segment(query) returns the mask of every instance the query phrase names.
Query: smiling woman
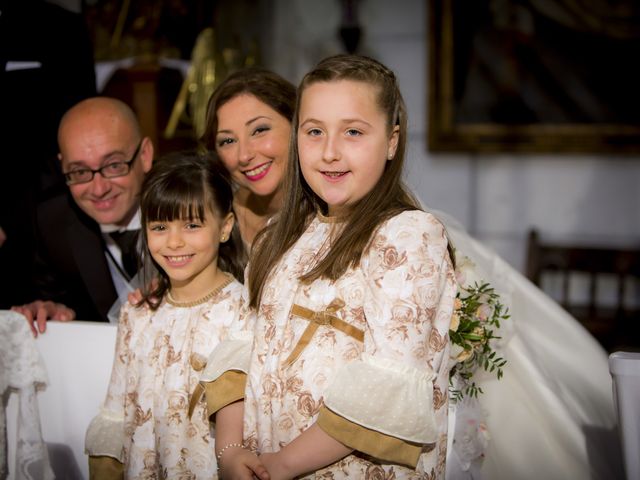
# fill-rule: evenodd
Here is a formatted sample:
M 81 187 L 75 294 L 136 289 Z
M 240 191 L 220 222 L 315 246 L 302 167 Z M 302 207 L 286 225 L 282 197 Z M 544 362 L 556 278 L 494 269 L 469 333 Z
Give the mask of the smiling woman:
M 281 187 L 289 151 L 289 139 L 296 94 L 293 85 L 276 74 L 262 69 L 251 68 L 238 71 L 229 76 L 215 90 L 208 104 L 206 129 L 201 141 L 206 147 L 217 152 L 225 167 L 230 173 L 237 188 L 234 194 L 234 208 L 242 237 L 249 246 L 258 232 L 265 226 L 268 219 L 279 211 L 282 205 Z
M 243 94 L 234 98 L 218 109 L 218 130 L 216 134 L 216 151 L 238 185 L 250 190 L 260 196 L 270 196 L 279 190 L 282 173 L 286 164 L 290 131 L 290 121 L 251 94 Z

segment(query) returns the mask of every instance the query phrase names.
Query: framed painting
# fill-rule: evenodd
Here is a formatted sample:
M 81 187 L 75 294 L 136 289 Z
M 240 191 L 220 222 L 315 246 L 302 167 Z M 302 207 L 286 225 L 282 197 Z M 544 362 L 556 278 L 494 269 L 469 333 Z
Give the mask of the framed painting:
M 593 0 L 582 2 L 566 0 L 428 0 L 429 32 L 428 150 L 439 152 L 603 153 L 640 154 L 640 71 L 635 64 L 640 57 L 640 4 L 632 0 Z

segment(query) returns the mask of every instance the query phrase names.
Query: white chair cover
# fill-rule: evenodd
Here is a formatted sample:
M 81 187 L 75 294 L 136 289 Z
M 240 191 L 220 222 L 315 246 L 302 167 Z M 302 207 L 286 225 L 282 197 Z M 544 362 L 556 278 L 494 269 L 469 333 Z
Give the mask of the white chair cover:
M 35 345 L 47 367 L 49 380 L 46 390 L 38 394 L 39 411 L 42 424 L 42 434 L 48 451 L 50 463 L 56 478 L 63 478 L 67 480 L 77 480 L 88 479 L 88 460 L 84 452 L 84 441 L 87 427 L 104 401 L 109 380 L 112 365 L 116 333 L 116 326 L 107 323 L 76 321 L 65 323 L 50 321 L 47 326 L 47 331 L 35 340 Z M 17 428 L 11 417 L 17 416 L 18 405 L 12 398 L 7 407 L 9 434 Z M 9 460 L 17 453 L 12 437 L 9 437 Z M 21 317 L 22 322 L 26 327 L 26 321 Z
M 609 364 L 614 386 L 614 397 L 623 452 L 626 475 L 628 480 L 640 480 L 640 356 L 640 352 L 614 352 L 609 357 Z

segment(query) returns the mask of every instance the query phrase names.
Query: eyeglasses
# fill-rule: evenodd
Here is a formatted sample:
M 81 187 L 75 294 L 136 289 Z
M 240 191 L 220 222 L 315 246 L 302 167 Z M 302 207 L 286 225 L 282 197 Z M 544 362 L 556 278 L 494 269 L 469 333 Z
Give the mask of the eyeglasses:
M 141 147 L 142 140 L 140 140 L 130 160 L 123 162 L 115 162 L 105 165 L 98 169 L 80 168 L 64 173 L 67 185 L 87 183 L 92 181 L 96 173 L 98 173 L 104 178 L 114 178 L 124 176 L 128 174 L 131 168 L 131 166 L 137 157 Z

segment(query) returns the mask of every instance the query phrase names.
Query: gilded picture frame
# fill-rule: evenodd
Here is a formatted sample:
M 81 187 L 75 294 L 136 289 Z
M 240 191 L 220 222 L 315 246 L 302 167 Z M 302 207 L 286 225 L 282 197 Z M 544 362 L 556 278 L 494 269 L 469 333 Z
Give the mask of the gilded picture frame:
M 589 25 L 589 19 L 603 23 L 597 12 L 600 0 L 593 0 L 594 10 L 590 12 L 547 12 L 551 8 L 563 7 L 563 0 L 487 0 L 428 0 L 428 83 L 428 149 L 435 152 L 514 153 L 597 153 L 640 154 L 640 74 L 636 72 L 635 59 L 640 58 L 640 9 L 629 0 L 630 9 L 621 13 L 608 25 Z M 582 3 L 567 1 L 567 9 Z

